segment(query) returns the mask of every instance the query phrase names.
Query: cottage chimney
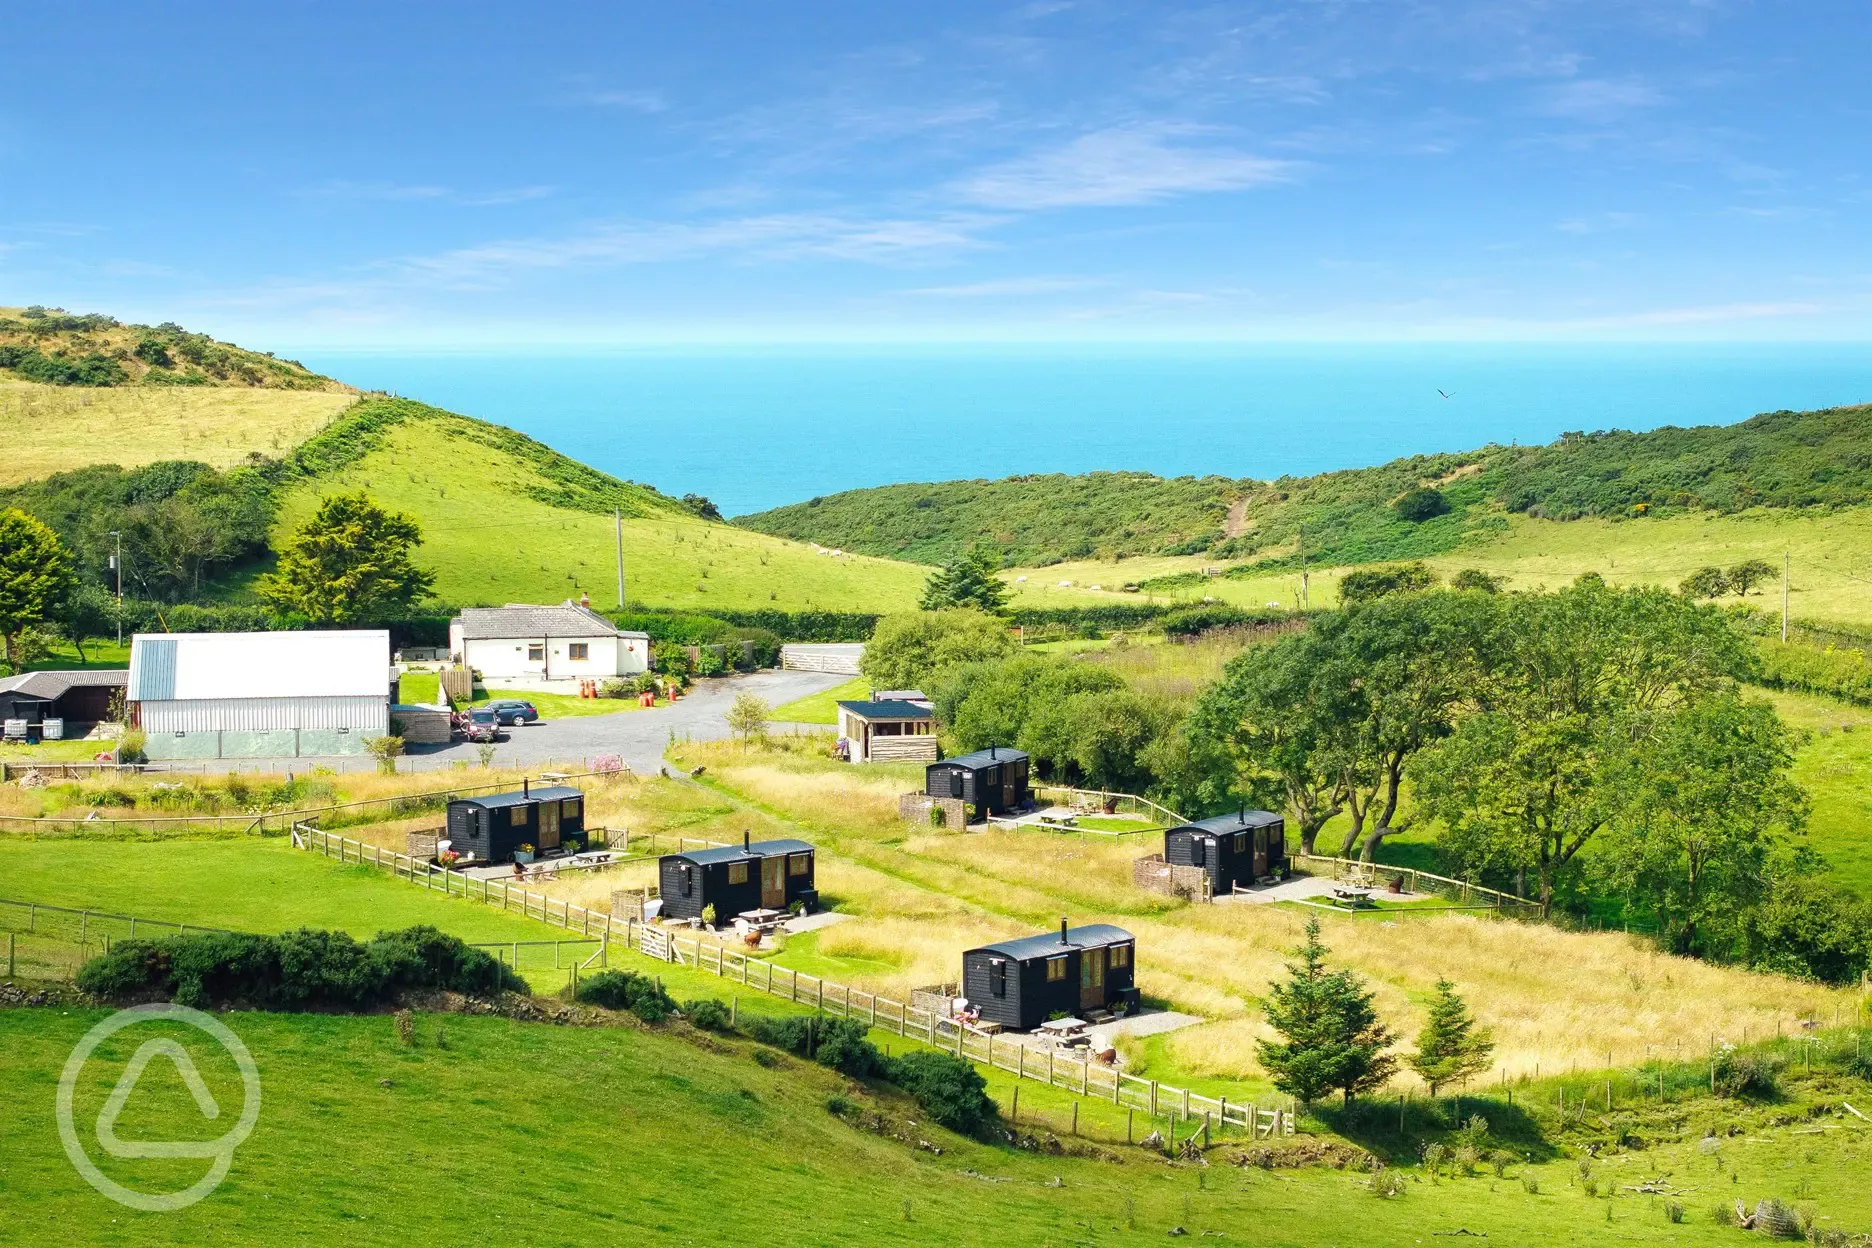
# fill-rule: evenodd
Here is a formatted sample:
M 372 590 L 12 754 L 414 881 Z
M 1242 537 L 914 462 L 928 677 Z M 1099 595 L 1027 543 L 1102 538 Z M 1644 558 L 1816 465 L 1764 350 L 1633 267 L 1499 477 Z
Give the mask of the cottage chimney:
M 589 609 L 591 600 L 588 593 L 581 592 L 579 603 L 580 606 Z
M 1060 930 L 1060 940 L 1062 945 L 1069 944 L 1068 933 L 1068 916 L 1062 916 Z

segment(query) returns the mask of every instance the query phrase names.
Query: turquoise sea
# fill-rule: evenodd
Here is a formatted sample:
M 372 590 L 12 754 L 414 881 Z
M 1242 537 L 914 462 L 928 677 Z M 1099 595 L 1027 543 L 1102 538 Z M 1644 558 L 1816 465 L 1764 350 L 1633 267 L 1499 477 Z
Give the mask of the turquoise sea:
M 1872 402 L 1872 345 L 1597 345 L 1552 346 L 1161 346 L 645 349 L 572 354 L 306 351 L 296 358 L 359 386 L 388 390 L 518 429 L 596 467 L 676 493 L 704 493 L 732 516 L 846 489 L 886 483 L 1109 469 L 1264 478 L 1372 464 L 1406 454 L 1552 439 L 1563 431 L 1735 422 L 1758 412 Z

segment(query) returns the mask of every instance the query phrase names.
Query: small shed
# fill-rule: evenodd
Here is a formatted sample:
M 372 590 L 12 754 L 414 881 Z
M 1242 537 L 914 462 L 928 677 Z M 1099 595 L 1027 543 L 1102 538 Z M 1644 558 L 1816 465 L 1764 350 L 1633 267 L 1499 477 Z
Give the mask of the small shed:
M 968 950 L 963 955 L 962 991 L 972 1006 L 980 1010 L 981 1019 L 1011 1030 L 1032 1031 L 1054 1014 L 1082 1016 L 1123 1007 L 1128 1011 L 1136 1009 L 1140 995 L 1135 985 L 1135 939 L 1130 932 L 1112 925 L 1095 924 L 1072 928 L 1062 918 L 1060 930 Z
M 1237 884 L 1249 885 L 1285 863 L 1284 820 L 1272 812 L 1244 809 L 1165 830 L 1163 859 L 1169 864 L 1199 868 L 1207 874 L 1213 896 L 1228 896 Z
M 447 812 L 447 834 L 456 853 L 470 854 L 483 863 L 510 862 L 519 845 L 531 844 L 539 855 L 557 852 L 568 839 L 584 840 L 584 793 L 566 786 L 543 786 L 535 790 L 524 782 L 522 791 L 450 800 Z
M 902 699 L 875 698 L 864 701 L 840 701 L 837 705 L 838 729 L 848 760 L 854 763 L 878 761 L 935 761 L 939 756 L 934 717 L 928 704 Z
M 1023 809 L 1031 799 L 1029 787 L 1029 757 L 1025 752 L 1005 747 L 991 748 L 933 763 L 926 768 L 926 796 L 957 798 L 974 805 L 978 818 Z
M 128 672 L 121 670 L 82 671 L 55 670 L 30 672 L 0 679 L 0 719 L 23 719 L 38 723 L 50 718 L 65 720 L 68 734 L 72 725 L 97 723 L 110 719 L 113 699 L 121 695 L 127 685 Z
M 717 923 L 725 923 L 744 912 L 761 909 L 785 910 L 800 901 L 809 912 L 816 907 L 815 852 L 812 844 L 792 838 L 749 843 L 744 836 L 744 845 L 681 852 L 662 856 L 659 865 L 659 894 L 664 915 L 680 919 L 700 919 L 706 906 L 714 905 Z

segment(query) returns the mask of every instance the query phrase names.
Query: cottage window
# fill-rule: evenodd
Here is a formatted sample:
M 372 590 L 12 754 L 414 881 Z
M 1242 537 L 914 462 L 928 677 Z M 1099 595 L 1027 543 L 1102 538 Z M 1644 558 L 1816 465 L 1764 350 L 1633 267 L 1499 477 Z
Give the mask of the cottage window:
M 744 862 L 729 863 L 727 879 L 730 885 L 745 885 L 748 880 L 748 864 Z
M 798 877 L 808 875 L 811 867 L 811 854 L 796 854 L 790 856 L 788 860 L 788 875 Z
M 531 662 L 543 662 L 545 657 L 545 648 L 543 644 L 529 644 L 527 648 L 527 659 Z
M 1111 968 L 1116 969 L 1124 968 L 1130 966 L 1131 951 L 1132 947 L 1128 945 L 1119 945 L 1109 948 L 1109 963 Z
M 1007 962 L 1002 959 L 995 959 L 990 962 L 990 990 L 995 997 L 1005 997 L 1007 988 Z
M 563 799 L 561 806 L 562 818 L 578 818 L 581 810 L 581 799 L 575 798 Z
M 1046 970 L 1047 982 L 1064 982 L 1067 978 L 1067 959 L 1064 955 L 1047 959 Z
M 587 660 L 589 656 L 589 643 L 568 643 L 568 657 L 572 660 Z

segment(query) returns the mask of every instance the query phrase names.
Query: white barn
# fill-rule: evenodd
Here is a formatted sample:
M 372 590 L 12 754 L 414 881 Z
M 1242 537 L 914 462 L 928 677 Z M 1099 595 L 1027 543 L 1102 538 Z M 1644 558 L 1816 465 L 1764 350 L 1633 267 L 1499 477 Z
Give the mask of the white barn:
M 557 682 L 612 678 L 646 672 L 650 665 L 650 639 L 647 633 L 623 630 L 588 607 L 568 600 L 557 606 L 513 604 L 497 608 L 464 608 L 450 624 L 450 648 L 457 662 L 480 673 L 484 681 L 514 687 L 550 688 Z
M 363 753 L 366 740 L 387 734 L 392 674 L 389 635 L 383 630 L 234 633 L 138 634 L 133 638 L 127 697 L 150 759 L 261 758 L 338 756 Z

